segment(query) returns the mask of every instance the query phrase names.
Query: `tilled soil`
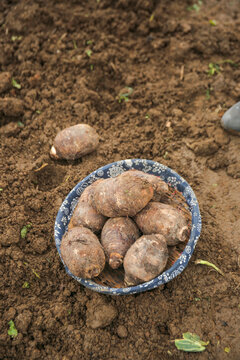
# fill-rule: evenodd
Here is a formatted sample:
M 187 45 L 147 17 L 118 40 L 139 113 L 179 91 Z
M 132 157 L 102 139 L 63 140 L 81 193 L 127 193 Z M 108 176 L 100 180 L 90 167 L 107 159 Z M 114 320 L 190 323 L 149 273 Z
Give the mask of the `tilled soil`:
M 226 132 L 221 128 L 220 119 L 225 110 L 239 100 L 240 88 L 239 50 L 240 46 L 239 0 L 180 1 L 128 0 L 53 1 L 31 0 L 10 1 L 2 0 L 0 6 L 0 103 L 1 164 L 0 195 L 1 200 L 0 269 L 0 312 L 1 318 L 0 359 L 89 360 L 131 360 L 182 359 L 236 360 L 240 359 L 240 272 L 240 137 Z M 198 199 L 203 220 L 202 234 L 189 264 L 183 273 L 160 289 L 136 295 L 117 297 L 101 295 L 85 288 L 67 275 L 57 253 L 53 236 L 53 226 L 58 209 L 68 192 L 89 173 L 108 163 L 127 158 L 152 159 L 170 167 L 184 177 L 193 188 Z M 93 126 L 102 138 L 96 151 L 73 162 L 51 160 L 49 151 L 56 133 L 63 128 L 78 123 L 86 123 Z M 176 349 L 173 340 L 188 331 L 198 334 L 202 340 L 210 342 L 203 353 L 187 354 Z M 224 272 L 224 277 L 210 267 L 194 264 L 196 258 L 211 261 Z M 18 332 L 18 337 L 8 336 L 9 320 L 13 320 Z M 20 237 L 21 228 L 31 223 L 26 237 Z M 119 96 L 131 87 L 134 91 L 126 97 Z

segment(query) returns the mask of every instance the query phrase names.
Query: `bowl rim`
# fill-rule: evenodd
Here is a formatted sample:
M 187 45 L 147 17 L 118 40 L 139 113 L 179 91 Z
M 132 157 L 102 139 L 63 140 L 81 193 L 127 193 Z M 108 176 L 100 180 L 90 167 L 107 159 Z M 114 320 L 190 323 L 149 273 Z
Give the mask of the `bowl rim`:
M 83 179 L 68 193 L 58 211 L 55 222 L 54 229 L 54 237 L 58 253 L 68 275 L 72 277 L 86 287 L 101 293 L 111 295 L 122 295 L 133 294 L 153 289 L 170 281 L 180 274 L 186 267 L 192 255 L 198 240 L 200 236 L 202 224 L 201 220 L 201 216 L 197 199 L 193 190 L 186 180 L 173 170 L 167 166 L 153 160 L 141 159 L 126 159 L 110 163 L 99 168 L 88 175 Z M 92 280 L 82 279 L 72 274 L 64 262 L 61 256 L 60 246 L 62 237 L 66 231 L 75 206 L 81 194 L 85 188 L 95 181 L 101 178 L 114 177 L 125 171 L 132 169 L 138 169 L 158 176 L 171 186 L 175 188 L 181 192 L 185 198 L 192 216 L 191 229 L 189 239 L 183 251 L 180 256 L 172 266 L 150 281 L 138 285 L 121 288 L 114 288 L 98 284 Z M 166 175 L 168 182 L 165 180 Z

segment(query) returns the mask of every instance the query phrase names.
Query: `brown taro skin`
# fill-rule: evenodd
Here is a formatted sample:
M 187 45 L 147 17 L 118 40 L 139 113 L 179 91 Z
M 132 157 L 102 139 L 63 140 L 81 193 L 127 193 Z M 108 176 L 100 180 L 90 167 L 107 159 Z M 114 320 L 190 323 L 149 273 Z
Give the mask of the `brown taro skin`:
M 173 246 L 179 243 L 187 240 L 189 232 L 186 219 L 183 214 L 179 210 L 175 208 L 170 205 L 157 202 L 150 202 L 145 208 L 136 215 L 134 219 L 143 234 L 160 234 L 164 235 L 166 239 L 169 246 Z
M 99 137 L 94 128 L 86 124 L 78 124 L 73 126 L 66 128 L 58 133 L 55 138 L 53 145 L 50 151 L 50 156 L 54 159 L 59 159 L 74 160 L 79 158 L 94 151 L 97 147 L 99 142 Z
M 82 202 L 86 202 L 90 204 L 91 206 L 92 202 L 92 198 L 94 191 L 94 187 L 95 189 L 96 185 L 103 181 L 105 179 L 98 179 L 90 185 L 85 188 L 80 197 L 80 201 Z
M 125 276 L 124 281 L 127 286 L 131 286 L 139 284 L 151 280 L 157 276 L 163 271 L 166 266 L 168 258 L 168 251 L 167 244 L 166 240 L 164 236 L 159 234 L 154 234 L 152 235 L 144 235 L 137 239 L 127 252 L 124 258 L 124 264 Z
M 123 262 L 123 258 L 129 248 L 140 236 L 139 230 L 134 222 L 130 218 L 124 217 L 109 218 L 102 229 L 101 238 L 101 243 L 104 249 L 108 259 L 109 264 L 113 269 L 117 269 Z
M 93 196 L 93 206 L 96 208 L 97 212 L 102 214 L 107 217 L 117 217 L 130 216 L 130 217 L 135 215 L 146 206 L 153 196 L 153 188 L 151 184 L 147 181 L 138 177 L 128 176 L 122 174 L 114 178 L 109 178 L 96 185 Z
M 95 208 L 91 204 L 91 198 L 92 192 L 96 184 L 102 180 L 97 180 L 96 182 L 90 185 L 85 189 L 80 197 L 78 202 L 75 208 L 72 216 L 68 226 L 68 230 L 74 227 L 79 226 L 83 226 L 88 228 L 95 233 L 100 232 L 107 219 L 106 217 L 98 213 Z
M 158 176 L 143 172 L 144 171 L 137 170 L 133 169 L 135 170 L 130 170 L 124 173 L 125 176 L 131 175 L 132 176 L 136 176 L 145 179 L 152 185 L 154 190 L 154 194 L 152 200 L 155 201 L 161 201 L 165 200 L 168 196 L 168 194 L 169 188 L 167 183 L 166 183 L 159 177 Z
M 86 279 L 90 279 L 99 275 L 104 268 L 105 264 L 105 256 L 104 251 L 96 235 L 90 230 L 86 228 L 82 227 L 74 227 L 64 234 L 61 244 L 60 249 L 61 255 L 64 262 L 72 274 L 78 277 Z

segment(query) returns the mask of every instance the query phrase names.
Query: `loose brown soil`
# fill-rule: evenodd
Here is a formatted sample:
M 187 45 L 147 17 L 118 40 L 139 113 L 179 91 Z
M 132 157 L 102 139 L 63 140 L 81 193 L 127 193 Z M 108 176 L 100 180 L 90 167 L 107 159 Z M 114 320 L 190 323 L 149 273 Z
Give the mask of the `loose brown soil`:
M 143 0 L 92 0 L 86 1 L 0 0 L 0 70 L 10 74 L 1 74 L 0 97 L 1 147 L 1 191 L 0 306 L 1 312 L 0 359 L 89 360 L 181 360 L 185 359 L 236 360 L 240 359 L 240 256 L 240 137 L 224 132 L 220 126 L 220 117 L 226 109 L 239 100 L 240 68 L 228 62 L 220 64 L 220 69 L 212 77 L 207 74 L 208 64 L 230 59 L 236 64 L 239 60 L 240 37 L 239 0 L 204 0 L 199 11 L 187 10 L 195 1 Z M 53 236 L 53 226 L 58 209 L 68 192 L 90 172 L 110 162 L 128 158 L 148 158 L 167 165 L 179 173 L 191 184 L 198 198 L 203 219 L 203 230 L 193 256 L 186 270 L 163 288 L 137 295 L 118 297 L 104 296 L 86 289 L 66 274 L 55 247 Z M 82 122 L 94 126 L 101 138 L 97 151 L 74 162 L 54 161 L 49 158 L 49 151 L 56 133 L 63 128 Z M 188 330 L 211 342 L 203 353 L 187 354 L 176 349 L 172 340 L 181 337 Z M 194 264 L 195 259 L 205 259 L 217 265 L 224 273 L 224 277 L 209 267 Z M 134 88 L 128 102 L 118 100 L 118 96 L 127 87 Z M 9 320 L 14 320 L 19 335 L 15 338 L 8 336 Z M 32 224 L 26 237 L 22 239 L 20 233 L 22 226 Z M 21 90 L 11 85 L 11 77 L 21 84 Z M 209 20 L 216 20 L 216 26 L 210 25 Z M 29 283 L 29 288 L 22 287 L 25 282 Z

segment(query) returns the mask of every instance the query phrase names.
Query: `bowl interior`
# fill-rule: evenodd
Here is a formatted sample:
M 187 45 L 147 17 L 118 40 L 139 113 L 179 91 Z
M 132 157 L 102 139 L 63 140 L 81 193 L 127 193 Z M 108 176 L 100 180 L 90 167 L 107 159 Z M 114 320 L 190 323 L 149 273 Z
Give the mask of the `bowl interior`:
M 187 265 L 193 252 L 201 232 L 201 218 L 198 203 L 195 195 L 189 184 L 179 175 L 174 171 L 166 166 L 154 161 L 142 159 L 128 159 L 115 162 L 102 167 L 93 172 L 77 184 L 66 197 L 59 210 L 56 218 L 54 231 L 55 241 L 58 252 L 65 267 L 66 272 L 72 277 L 83 285 L 95 291 L 102 293 L 114 295 L 132 294 L 152 289 L 157 287 L 171 280 L 181 273 Z M 123 279 L 123 270 L 112 272 L 109 267 L 105 268 L 103 275 L 94 281 L 80 278 L 72 274 L 64 263 L 61 254 L 60 247 L 62 237 L 66 231 L 74 209 L 80 196 L 86 187 L 101 178 L 105 178 L 114 177 L 129 169 L 137 169 L 160 177 L 174 190 L 182 194 L 191 213 L 190 227 L 191 227 L 189 239 L 184 249 L 183 248 L 179 257 L 173 264 L 173 265 L 158 276 L 150 281 L 131 287 L 119 287 Z M 117 284 L 113 287 L 104 285 L 103 277 L 108 284 L 107 278 L 110 274 L 112 283 Z

